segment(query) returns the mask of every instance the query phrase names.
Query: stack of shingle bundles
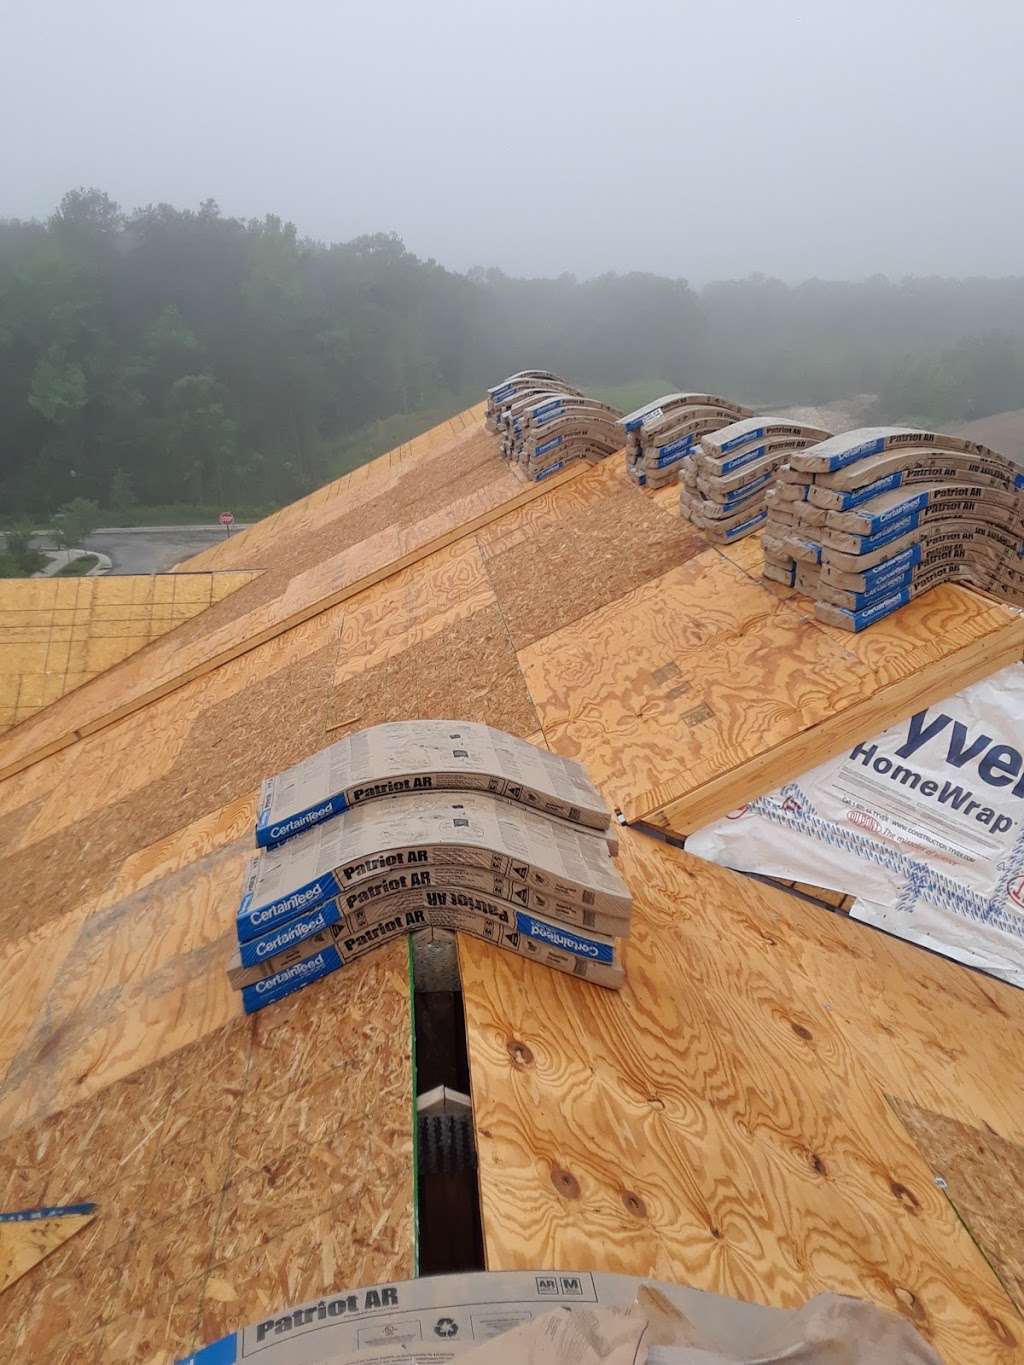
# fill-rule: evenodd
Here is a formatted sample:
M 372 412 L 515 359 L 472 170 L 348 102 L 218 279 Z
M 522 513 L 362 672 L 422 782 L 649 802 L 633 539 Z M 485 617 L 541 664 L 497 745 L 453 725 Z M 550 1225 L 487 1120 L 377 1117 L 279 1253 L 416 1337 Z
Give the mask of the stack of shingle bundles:
M 680 473 L 680 514 L 700 527 L 711 540 L 727 544 L 761 529 L 768 518 L 767 497 L 775 481 L 776 472 L 790 455 L 826 438 L 829 432 L 787 419 L 750 416 L 702 437 L 699 445 Z
M 692 393 L 671 393 L 663 396 L 625 416 L 620 421 L 626 432 L 626 467 L 629 477 L 640 486 L 656 488 L 675 481 L 680 464 L 695 450 L 702 436 L 735 422 L 739 418 L 751 415 L 751 411 L 717 395 Z
M 851 630 L 860 630 L 938 583 L 961 580 L 1013 603 L 1024 606 L 1024 464 L 961 438 L 903 427 L 865 428 L 832 437 L 793 456 L 781 472 L 772 514 L 782 516 L 766 546 L 774 578 L 786 574 L 788 562 L 794 585 L 815 598 L 818 618 Z
M 533 481 L 545 478 L 577 458 L 602 459 L 621 448 L 620 410 L 582 395 L 550 394 L 542 396 L 508 419 L 508 428 L 503 439 L 503 453 L 521 478 Z
M 490 433 L 504 430 L 504 418 L 511 408 L 531 396 L 549 393 L 561 393 L 578 394 L 579 390 L 552 372 L 540 370 L 525 370 L 510 376 L 486 392 L 485 427 Z
M 580 765 L 485 726 L 461 722 L 399 722 L 359 731 L 264 784 L 256 835 L 260 851 L 248 868 L 236 924 L 239 947 L 227 966 L 230 985 L 239 990 L 247 1013 L 263 1008 L 403 934 L 434 928 L 461 931 L 596 984 L 617 988 L 624 980 L 618 940 L 629 936 L 632 897 L 611 862 L 617 847 L 607 807 Z

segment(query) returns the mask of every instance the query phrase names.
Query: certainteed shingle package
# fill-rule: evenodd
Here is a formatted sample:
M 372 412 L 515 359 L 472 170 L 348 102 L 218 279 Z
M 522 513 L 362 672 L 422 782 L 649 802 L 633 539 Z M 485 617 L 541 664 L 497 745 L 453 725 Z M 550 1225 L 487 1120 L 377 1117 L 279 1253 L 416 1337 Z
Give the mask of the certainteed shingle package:
M 228 979 L 233 988 L 245 990 L 260 983 L 301 979 L 300 972 L 283 979 L 282 973 L 291 973 L 296 964 L 319 956 L 322 951 L 332 950 L 340 954 L 335 969 L 400 934 L 430 927 L 468 932 L 502 947 L 606 986 L 621 986 L 623 977 L 615 938 L 606 935 L 574 928 L 524 909 L 504 899 L 468 888 L 415 889 L 390 898 L 374 909 L 371 919 L 361 925 L 345 923 L 343 917 L 264 960 L 246 967 L 242 960 L 242 946 L 228 962 Z M 332 903 L 306 918 L 329 920 Z M 269 988 L 265 986 L 251 998 L 265 998 Z M 588 966 L 607 970 L 586 971 Z
M 412 799 L 393 797 L 351 809 L 343 819 L 328 822 L 255 857 L 249 864 L 237 920 L 239 941 L 251 940 L 295 915 L 339 896 L 348 910 L 359 904 L 360 889 L 387 878 L 395 891 L 408 889 L 427 870 L 455 864 L 482 876 L 481 890 L 495 877 L 530 887 L 537 910 L 593 927 L 596 912 L 627 924 L 631 903 L 629 891 L 616 872 L 602 834 L 555 821 L 483 793 L 450 794 L 428 790 Z
M 374 727 L 350 735 L 263 784 L 256 833 L 257 844 L 266 848 L 280 843 L 344 811 L 374 800 L 400 794 L 414 795 L 436 791 L 481 791 L 599 831 L 609 826 L 611 818 L 607 805 L 579 763 L 553 754 L 490 727 L 476 723 L 440 720 L 395 722 Z
M 844 433 L 789 455 L 767 500 L 769 513 L 764 532 L 765 575 L 815 598 L 817 618 L 846 629 L 861 630 L 899 609 L 914 597 L 943 584 L 960 582 L 1024 607 L 1024 464 L 963 438 L 903 427 L 874 427 Z
M 248 1013 L 273 1004 L 403 934 L 439 930 L 463 932 L 594 984 L 617 989 L 624 981 L 619 944 L 629 934 L 632 900 L 611 859 L 618 846 L 609 810 L 580 765 L 489 727 L 457 721 L 421 721 L 383 725 L 352 735 L 264 784 L 257 830 L 259 850 L 248 866 L 235 926 L 240 946 L 228 965 L 228 977 Z

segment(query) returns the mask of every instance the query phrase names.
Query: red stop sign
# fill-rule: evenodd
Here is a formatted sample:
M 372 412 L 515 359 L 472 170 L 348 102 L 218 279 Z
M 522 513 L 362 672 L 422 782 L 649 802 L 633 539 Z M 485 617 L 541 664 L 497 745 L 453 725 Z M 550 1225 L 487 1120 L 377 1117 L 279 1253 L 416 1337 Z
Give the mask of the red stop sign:
M 234 523 L 234 515 L 230 512 L 222 512 L 219 516 L 219 521 L 221 525 L 228 526 Z

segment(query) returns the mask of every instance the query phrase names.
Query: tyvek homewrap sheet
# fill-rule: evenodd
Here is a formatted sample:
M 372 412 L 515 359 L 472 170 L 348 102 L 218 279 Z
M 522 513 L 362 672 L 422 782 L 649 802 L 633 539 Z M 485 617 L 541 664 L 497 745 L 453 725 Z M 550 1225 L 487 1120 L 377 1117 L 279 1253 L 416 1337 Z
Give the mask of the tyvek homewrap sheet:
M 418 795 L 433 791 L 484 791 L 540 812 L 599 830 L 610 825 L 611 813 L 581 765 L 485 725 L 460 721 L 397 721 L 358 731 L 263 783 L 256 832 L 257 845 L 274 846 L 352 807 L 393 795 Z
M 733 868 L 810 883 L 857 895 L 852 916 L 1024 987 L 1024 664 L 1014 664 L 942 703 L 932 706 L 687 838 L 687 851 Z
M 269 1365 L 440 1365 L 479 1350 L 483 1361 L 546 1365 L 580 1360 L 579 1345 L 554 1357 L 499 1350 L 503 1334 L 527 1330 L 557 1310 L 630 1313 L 650 1323 L 649 1340 L 690 1343 L 650 1347 L 666 1365 L 740 1365 L 745 1362 L 815 1361 L 818 1347 L 829 1350 L 828 1358 L 859 1365 L 942 1365 L 938 1357 L 907 1321 L 861 1301 L 834 1294 L 821 1294 L 798 1310 L 765 1307 L 695 1289 L 623 1276 L 559 1270 L 444 1275 L 341 1291 L 264 1318 L 198 1351 L 177 1365 L 231 1365 L 250 1360 Z M 561 1334 L 541 1335 L 554 1345 Z M 497 1355 L 485 1349 L 492 1341 Z

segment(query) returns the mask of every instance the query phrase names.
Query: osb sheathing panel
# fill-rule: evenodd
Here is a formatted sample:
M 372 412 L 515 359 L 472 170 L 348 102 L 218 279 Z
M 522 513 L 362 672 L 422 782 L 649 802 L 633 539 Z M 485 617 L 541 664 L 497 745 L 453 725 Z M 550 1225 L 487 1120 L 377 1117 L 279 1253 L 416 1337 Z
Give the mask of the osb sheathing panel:
M 130 789 L 107 801 L 103 783 L 88 780 L 88 750 L 84 756 L 82 782 L 51 793 L 49 804 L 64 803 L 65 821 L 55 821 L 50 833 L 40 812 L 20 848 L 0 856 L 0 876 L 19 889 L 17 897 L 0 905 L 0 933 L 31 915 L 33 924 L 41 925 L 68 905 L 98 894 L 124 857 L 258 786 L 261 779 L 321 748 L 327 739 L 326 720 L 337 642 L 328 636 L 319 651 L 256 678 L 245 661 L 237 661 L 244 686 L 220 698 L 221 679 L 205 696 L 200 684 L 183 716 L 181 696 L 157 703 L 148 716 L 155 740 L 156 773 L 144 784 L 137 779 L 146 775 L 146 734 L 122 756 L 135 778 Z M 163 726 L 162 708 L 168 707 L 177 725 Z M 161 751 L 164 738 L 172 739 L 170 764 Z
M 283 537 L 302 532 L 317 523 L 320 510 L 336 501 L 351 509 L 394 486 L 406 465 L 455 445 L 469 434 L 477 435 L 482 430 L 485 405 L 481 403 L 375 459 L 280 510 L 264 520 L 183 562 L 189 570 L 248 566 L 262 561 L 269 551 L 271 560 L 279 553 Z M 336 509 L 319 524 L 338 514 Z
M 980 992 L 964 969 L 623 829 L 621 868 L 636 897 L 632 935 L 625 949 L 627 984 L 620 994 L 582 985 L 464 938 L 460 943 L 488 1268 L 579 1267 L 658 1277 L 770 1304 L 794 1305 L 825 1289 L 861 1296 L 911 1317 L 950 1363 L 1020 1360 L 1024 1329 L 1003 1289 L 940 1190 L 884 1095 L 937 1088 L 963 1113 L 1004 1118 L 1024 1086 L 1024 994 L 992 981 Z M 925 961 L 933 993 L 908 991 Z M 982 1078 L 999 1073 L 1001 1094 L 988 1093 Z M 983 1083 L 964 1085 L 967 1071 Z
M 559 513 L 547 523 L 525 521 L 529 509 L 517 515 L 525 518 L 517 536 L 514 525 L 503 538 L 504 520 L 491 530 L 487 548 L 487 570 L 512 639 L 521 650 L 693 557 L 707 547 L 702 535 L 686 523 L 667 515 L 652 501 L 638 496 L 616 459 L 610 459 L 584 478 L 550 496 Z
M 178 575 L 0 580 L 0 733 L 31 716 L 47 705 L 251 581 L 253 572 L 196 573 Z
M 499 607 L 492 605 L 450 624 L 420 643 L 392 655 L 363 673 L 351 677 L 334 689 L 331 731 L 339 737 L 350 730 L 413 716 L 425 719 L 458 719 L 481 722 L 524 737 L 537 729 L 538 721 Z
M 431 639 L 446 628 L 496 604 L 475 538 L 468 538 L 395 575 L 358 595 L 339 609 L 339 644 L 335 680 L 338 685 L 371 670 L 390 658 Z
M 988 1130 L 971 1126 L 953 1118 L 895 1099 L 894 1108 L 961 1219 L 998 1274 L 1009 1295 L 1024 1315 L 1024 1147 Z
M 50 1362 L 77 1343 L 81 1359 L 141 1361 L 173 1359 L 273 1308 L 347 1284 L 400 1277 L 412 1273 L 411 1078 L 405 945 L 400 944 L 251 1020 L 237 1016 L 199 1040 L 0 1144 L 0 1188 L 37 1199 L 88 1193 L 100 1205 L 95 1224 L 27 1274 L 4 1298 L 0 1327 L 0 1357 Z
M 1024 645 L 1024 616 L 955 587 L 938 588 L 859 636 L 822 626 L 807 615 L 802 599 L 780 600 L 714 550 L 710 550 L 518 653 L 521 664 L 551 747 L 586 762 L 594 779 L 629 820 L 643 819 L 685 834 L 821 762 L 856 741 L 1018 658 Z
M 8 774 L 143 705 L 334 604 L 498 515 L 502 507 L 511 508 L 540 495 L 540 486 L 519 484 L 496 457 L 495 438 L 468 427 L 460 444 L 408 464 L 395 487 L 352 512 L 339 505 L 331 524 L 306 537 L 285 537 L 265 571 L 233 599 L 228 610 L 224 603 L 133 657 L 29 722 L 0 744 L 0 772 Z M 554 477 L 558 480 L 578 477 L 586 468 L 577 464 Z

